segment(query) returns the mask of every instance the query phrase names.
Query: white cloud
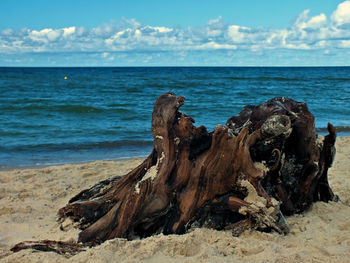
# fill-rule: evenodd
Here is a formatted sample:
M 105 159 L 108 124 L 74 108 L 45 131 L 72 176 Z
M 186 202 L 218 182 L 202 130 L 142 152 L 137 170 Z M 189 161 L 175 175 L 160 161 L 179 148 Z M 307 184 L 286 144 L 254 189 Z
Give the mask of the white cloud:
M 42 42 L 46 43 L 51 41 L 55 41 L 61 34 L 61 30 L 57 30 L 46 28 L 48 29 L 43 29 L 39 31 L 34 30 L 29 33 L 29 38 L 34 41 Z
M 237 43 L 243 43 L 248 40 L 248 37 L 247 30 L 249 30 L 249 29 L 245 27 L 241 27 L 237 25 L 232 25 L 228 27 L 227 35 L 231 38 L 232 42 Z
M 101 55 L 102 58 L 107 58 L 110 54 L 107 52 L 103 52 Z
M 99 26 L 91 29 L 72 26 L 58 29 L 48 28 L 37 30 L 26 29 L 18 30 L 8 29 L 0 31 L 0 53 L 5 54 L 36 52 L 87 52 L 100 53 L 99 58 L 113 60 L 115 52 L 160 52 L 169 51 L 178 54 L 182 52 L 210 50 L 234 50 L 232 51 L 243 50 L 247 52 L 262 52 L 266 50 L 321 50 L 333 53 L 339 48 L 346 49 L 350 48 L 350 26 L 346 26 L 350 21 L 350 1 L 346 1 L 338 5 L 329 20 L 323 13 L 310 17 L 310 10 L 304 10 L 290 27 L 279 29 L 255 28 L 244 27 L 239 25 L 231 25 L 224 22 L 222 17 L 210 20 L 202 27 L 174 28 L 169 27 L 144 25 L 134 19 L 122 19 L 119 24 L 112 23 Z
M 311 48 L 310 46 L 304 43 L 297 44 L 293 44 L 289 43 L 291 44 L 287 44 L 283 47 L 290 49 L 303 50 L 310 50 Z
M 350 48 L 350 40 L 343 40 L 341 41 L 340 41 L 338 46 L 341 48 L 347 48 L 345 49 Z
M 237 46 L 228 44 L 220 44 L 212 41 L 207 43 L 199 45 L 193 47 L 194 50 L 211 50 L 226 49 L 230 50 L 235 49 L 237 49 Z
M 304 10 L 298 17 L 293 25 L 291 34 L 296 36 L 297 38 L 301 39 L 305 39 L 310 38 L 310 34 L 314 34 L 316 30 L 316 32 L 320 30 L 325 26 L 327 22 L 327 18 L 323 13 L 319 15 L 309 18 L 308 14 L 309 14 L 310 10 Z
M 124 27 L 132 28 L 135 29 L 140 27 L 141 25 L 141 23 L 140 23 L 135 19 L 134 18 L 130 19 L 122 18 L 121 22 L 121 26 Z
M 217 19 L 213 19 L 208 21 L 206 26 L 205 29 L 205 34 L 208 38 L 213 39 L 211 38 L 216 38 L 223 34 L 227 26 L 222 22 L 222 18 L 220 15 Z
M 333 13 L 331 16 L 332 21 L 337 25 L 341 25 L 350 23 L 350 1 L 346 1 L 344 2 L 339 4 L 337 8 Z
M 113 61 L 115 58 L 116 57 L 112 54 L 108 52 L 103 52 L 101 55 L 102 58 L 109 61 Z
M 329 45 L 327 41 L 323 40 L 319 41 L 316 43 L 315 44 L 316 47 L 323 48 L 327 47 Z
M 5 29 L 1 31 L 1 34 L 7 36 L 9 36 L 13 34 L 13 30 L 11 29 Z
M 312 17 L 307 23 L 306 21 L 306 28 L 317 29 L 321 27 L 326 24 L 327 20 L 327 19 L 326 15 L 322 13 L 323 14 L 321 14 L 317 16 Z
M 74 26 L 67 28 L 63 28 L 63 36 L 66 37 L 73 35 L 76 31 L 76 27 Z
M 166 33 L 174 31 L 173 30 L 173 29 L 165 27 L 154 27 L 152 28 L 160 32 L 161 33 Z

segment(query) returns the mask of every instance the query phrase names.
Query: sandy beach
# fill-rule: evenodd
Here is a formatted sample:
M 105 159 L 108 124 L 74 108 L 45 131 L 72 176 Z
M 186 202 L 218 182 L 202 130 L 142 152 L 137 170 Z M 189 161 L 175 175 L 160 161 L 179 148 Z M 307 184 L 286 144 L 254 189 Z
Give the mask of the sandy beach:
M 350 137 L 337 138 L 336 147 L 337 151 L 336 158 L 329 172 L 329 179 L 332 189 L 339 197 L 341 201 L 326 203 L 318 202 L 303 214 L 286 217 L 292 232 L 286 236 L 282 236 L 276 233 L 265 233 L 254 231 L 246 231 L 239 238 L 233 237 L 230 231 L 217 231 L 209 229 L 197 229 L 185 235 L 159 235 L 140 240 L 128 241 L 121 239 L 116 239 L 108 241 L 99 246 L 87 250 L 69 258 L 50 252 L 39 252 L 31 250 L 23 250 L 17 253 L 13 253 L 9 250 L 14 244 L 26 240 L 36 240 L 47 239 L 67 241 L 76 241 L 79 231 L 73 228 L 62 232 L 57 221 L 57 211 L 67 203 L 70 198 L 84 189 L 103 179 L 113 176 L 125 174 L 140 163 L 143 159 L 136 159 L 121 161 L 99 161 L 88 163 L 59 165 L 33 169 L 17 169 L 6 171 L 0 171 L 0 262 L 162 262 L 349 262 L 350 248 Z

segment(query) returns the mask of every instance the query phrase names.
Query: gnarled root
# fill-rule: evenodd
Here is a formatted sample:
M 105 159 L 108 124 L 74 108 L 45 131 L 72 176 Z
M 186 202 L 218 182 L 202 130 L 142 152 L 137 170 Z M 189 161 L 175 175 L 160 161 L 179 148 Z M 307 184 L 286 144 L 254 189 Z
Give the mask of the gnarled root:
M 86 247 L 84 245 L 76 243 L 59 241 L 47 240 L 43 240 L 41 241 L 27 241 L 21 242 L 17 244 L 12 248 L 11 247 L 11 251 L 16 252 L 17 252 L 24 249 L 36 249 L 34 250 L 53 252 L 69 257 L 74 255 L 80 252 L 85 251 L 84 247 Z
M 79 236 L 79 241 L 85 245 L 94 245 L 116 237 L 132 239 L 136 236 L 145 237 L 155 234 L 184 233 L 192 227 L 203 226 L 219 229 L 232 229 L 234 236 L 247 229 L 271 229 L 285 235 L 290 231 L 283 214 L 291 214 L 304 211 L 311 203 L 320 200 L 325 201 L 337 200 L 328 183 L 327 172 L 333 161 L 335 150 L 334 146 L 336 137 L 335 128 L 329 123 L 328 128 L 329 134 L 322 141 L 316 134 L 313 115 L 309 112 L 306 104 L 297 102 L 287 98 L 275 98 L 257 106 L 246 106 L 240 114 L 229 119 L 224 126 L 217 126 L 213 132 L 208 132 L 204 126 L 195 127 L 193 118 L 180 112 L 179 108 L 184 104 L 184 96 L 177 97 L 172 93 L 164 93 L 155 102 L 152 118 L 152 133 L 154 140 L 154 149 L 144 162 L 122 178 L 113 177 L 83 191 L 71 199 L 67 205 L 59 210 L 59 216 L 63 219 L 70 218 L 83 230 Z M 57 244 L 48 242 L 43 248 L 53 250 Z M 34 244 L 17 247 L 43 247 Z

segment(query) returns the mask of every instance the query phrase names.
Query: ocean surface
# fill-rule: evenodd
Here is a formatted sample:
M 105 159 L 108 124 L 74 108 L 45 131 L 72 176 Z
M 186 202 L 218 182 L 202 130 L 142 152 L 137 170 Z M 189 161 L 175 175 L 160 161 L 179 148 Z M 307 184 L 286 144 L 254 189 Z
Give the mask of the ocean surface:
M 195 125 L 205 125 L 210 132 L 217 124 L 225 124 L 227 119 L 239 113 L 246 104 L 256 105 L 278 96 L 290 97 L 294 100 L 307 103 L 316 120 L 316 127 L 319 133 L 324 133 L 328 122 L 336 126 L 340 136 L 350 135 L 350 67 L 291 67 L 148 67 L 136 67 L 122 68 L 0 68 L 0 169 L 7 169 L 12 167 L 54 164 L 136 157 L 148 155 L 152 149 L 151 116 L 154 102 L 159 95 L 171 90 L 177 95 L 185 95 L 186 101 L 180 110 L 192 116 L 196 121 Z

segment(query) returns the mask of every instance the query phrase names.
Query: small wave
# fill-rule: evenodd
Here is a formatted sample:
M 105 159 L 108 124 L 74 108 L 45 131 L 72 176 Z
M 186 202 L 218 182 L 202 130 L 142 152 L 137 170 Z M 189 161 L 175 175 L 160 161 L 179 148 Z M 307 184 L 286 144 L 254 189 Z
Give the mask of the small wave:
M 80 115 L 81 114 L 86 114 L 110 112 L 114 112 L 118 113 L 125 114 L 135 113 L 135 111 L 127 108 L 128 104 L 123 105 L 123 109 L 122 107 L 117 108 L 111 107 L 114 106 L 119 106 L 111 104 L 110 107 L 102 108 L 92 106 L 82 105 L 50 105 L 52 106 L 45 105 L 31 104 L 33 105 L 22 106 L 19 104 L 17 105 L 9 105 L 4 107 L 0 107 L 0 110 L 3 112 L 7 111 L 16 112 L 22 112 L 26 114 L 31 113 L 39 112 L 41 113 L 45 112 L 52 113 L 59 113 L 76 114 Z
M 102 112 L 103 110 L 104 109 L 93 107 L 94 106 L 78 105 L 53 105 L 53 106 L 34 104 L 30 104 L 32 105 L 21 106 L 23 105 L 10 105 L 6 107 L 2 107 L 1 110 L 6 111 L 4 110 L 17 111 L 25 111 L 29 112 L 34 111 L 48 111 L 61 112 L 82 113 L 87 113 Z
M 20 152 L 32 151 L 37 152 L 44 152 L 67 151 L 91 150 L 96 149 L 110 149 L 114 148 L 135 147 L 139 147 L 152 146 L 154 141 L 138 140 L 133 141 L 129 140 L 124 141 L 111 141 L 93 142 L 69 144 L 70 143 L 56 144 L 43 144 L 31 145 L 11 146 L 13 147 L 0 146 L 0 151 L 7 152 L 5 151 Z
M 299 78 L 295 78 L 279 77 L 265 77 L 267 76 L 261 77 L 239 77 L 232 76 L 228 77 L 224 77 L 227 79 L 236 80 L 249 80 L 266 81 L 278 81 L 282 82 L 295 81 L 299 81 L 303 80 Z
M 260 77 L 256 79 L 261 80 L 266 81 L 264 80 L 273 81 L 298 81 L 303 80 L 299 78 L 295 78 L 279 77 Z
M 320 78 L 320 80 L 333 81 L 345 82 L 350 81 L 350 78 L 338 78 L 326 77 L 322 77 L 324 78 Z
M 0 136 L 9 137 L 14 137 L 26 135 L 27 133 L 19 131 L 0 131 Z
M 59 112 L 76 113 L 80 114 L 91 113 L 99 113 L 103 112 L 103 109 L 90 106 L 80 105 L 63 105 L 57 107 L 57 111 Z
M 350 132 L 350 127 L 348 126 L 339 126 L 335 127 L 337 132 L 341 132 L 348 133 Z M 319 132 L 328 132 L 328 129 L 326 128 L 316 128 L 316 131 Z
M 138 87 L 129 87 L 131 88 L 127 88 L 126 91 L 128 93 L 142 93 L 142 89 Z
M 255 78 L 241 77 L 230 76 L 228 77 L 224 77 L 224 79 L 237 80 L 250 80 Z
M 112 104 L 108 104 L 107 107 L 112 108 L 128 107 L 134 107 L 138 105 L 134 103 L 110 103 Z

